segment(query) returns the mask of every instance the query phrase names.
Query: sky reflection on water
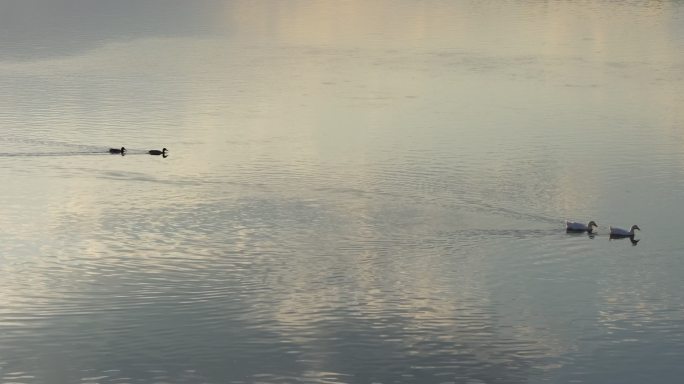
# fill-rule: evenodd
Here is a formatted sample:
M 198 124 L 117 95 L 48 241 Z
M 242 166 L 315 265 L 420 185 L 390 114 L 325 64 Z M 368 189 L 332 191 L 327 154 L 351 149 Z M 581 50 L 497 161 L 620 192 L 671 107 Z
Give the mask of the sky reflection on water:
M 682 314 L 679 228 L 683 173 L 684 10 L 679 2 L 379 2 L 159 1 L 115 3 L 104 1 L 29 1 L 0 4 L 0 127 L 0 175 L 5 181 L 0 199 L 0 381 L 15 382 L 504 382 L 643 382 L 655 376 L 665 381 L 682 375 Z M 568 236 L 563 231 L 563 219 L 598 220 L 598 236 Z M 607 225 L 642 226 L 639 247 L 627 241 L 608 241 Z M 124 145 L 140 155 L 153 148 L 169 147 L 172 156 L 109 156 L 107 149 Z

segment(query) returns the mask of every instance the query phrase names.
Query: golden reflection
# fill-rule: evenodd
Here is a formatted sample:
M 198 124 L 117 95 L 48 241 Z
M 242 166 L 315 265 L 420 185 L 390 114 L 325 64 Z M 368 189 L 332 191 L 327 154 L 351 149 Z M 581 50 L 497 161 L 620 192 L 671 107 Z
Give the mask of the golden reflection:
M 227 23 L 234 26 L 237 33 L 249 34 L 249 38 L 274 39 L 278 44 L 293 45 L 340 47 L 357 46 L 411 46 L 425 43 L 428 36 L 427 28 L 438 30 L 454 22 L 442 13 L 426 5 L 414 4 L 406 6 L 399 2 L 375 2 L 371 3 L 358 1 L 332 2 L 299 2 L 277 3 L 266 1 L 238 2 L 225 8 Z M 392 17 L 387 17 L 387 9 L 392 9 Z

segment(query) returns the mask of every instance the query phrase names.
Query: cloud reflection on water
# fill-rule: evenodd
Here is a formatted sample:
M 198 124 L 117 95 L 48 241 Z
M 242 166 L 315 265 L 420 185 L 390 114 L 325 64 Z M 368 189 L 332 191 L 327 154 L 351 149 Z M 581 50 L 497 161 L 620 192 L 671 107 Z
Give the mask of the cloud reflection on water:
M 0 206 L 2 235 L 3 346 L 11 355 L 5 381 L 61 377 L 66 382 L 111 371 L 103 381 L 129 377 L 183 382 L 218 381 L 230 376 L 269 381 L 469 380 L 527 382 L 592 355 L 595 344 L 582 339 L 584 332 L 624 325 L 636 329 L 653 323 L 672 333 L 678 330 L 639 299 L 640 279 L 597 288 L 610 262 L 641 255 L 642 247 L 611 247 L 554 234 L 565 214 L 637 215 L 639 209 L 611 197 L 631 198 L 624 190 L 648 196 L 639 177 L 652 177 L 667 187 L 678 185 L 660 173 L 677 152 L 669 143 L 682 119 L 679 69 L 681 40 L 666 37 L 679 20 L 660 6 L 634 10 L 635 5 L 594 4 L 588 10 L 574 3 L 523 3 L 516 5 L 392 2 L 392 17 L 387 17 L 388 2 L 251 2 L 135 3 L 137 14 L 111 2 L 82 2 L 84 14 L 55 12 L 55 5 L 27 11 L 37 22 L 24 24 L 20 13 L 0 13 L 0 27 L 12 42 L 0 49 L 0 95 L 5 146 L 44 153 L 48 148 L 135 142 L 139 148 L 168 146 L 175 154 L 164 163 L 137 157 L 1 158 L 7 181 Z M 611 22 L 657 38 L 626 40 L 600 21 L 615 14 Z M 633 302 L 640 306 L 628 314 L 644 321 L 619 321 Z M 666 139 L 644 131 L 645 126 L 669 131 Z M 599 311 L 616 296 L 622 305 Z M 678 290 L 651 291 L 656 299 Z M 36 2 L 5 5 L 32 8 Z

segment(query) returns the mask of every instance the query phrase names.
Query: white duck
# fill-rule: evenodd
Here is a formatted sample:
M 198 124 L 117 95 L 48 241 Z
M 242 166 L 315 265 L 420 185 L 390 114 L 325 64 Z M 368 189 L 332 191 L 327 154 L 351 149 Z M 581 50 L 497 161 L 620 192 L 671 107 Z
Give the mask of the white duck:
M 598 226 L 595 221 L 591 221 L 587 224 L 582 223 L 578 222 L 572 222 L 566 221 L 566 231 L 569 232 L 585 232 L 592 233 L 594 227 L 598 227 Z
M 617 237 L 633 237 L 634 235 L 634 231 L 636 230 L 640 230 L 640 228 L 636 225 L 632 225 L 632 226 L 629 231 L 628 231 L 624 229 L 610 226 L 610 236 Z

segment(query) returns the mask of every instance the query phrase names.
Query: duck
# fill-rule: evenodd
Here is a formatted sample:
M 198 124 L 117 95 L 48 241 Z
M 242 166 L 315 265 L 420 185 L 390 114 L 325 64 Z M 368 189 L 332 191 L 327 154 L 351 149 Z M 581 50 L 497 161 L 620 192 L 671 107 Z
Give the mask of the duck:
M 598 226 L 595 221 L 591 220 L 588 224 L 586 224 L 578 222 L 574 222 L 566 221 L 566 231 L 569 232 L 585 232 L 592 233 L 594 227 L 598 227 Z
M 615 227 L 609 226 L 610 232 L 610 236 L 613 237 L 632 237 L 635 235 L 634 231 L 636 230 L 640 230 L 640 228 L 636 225 L 632 225 L 629 231 L 626 230 L 622 228 Z
M 109 153 L 114 154 L 121 154 L 123 155 L 126 151 L 125 147 L 121 147 L 120 149 L 115 148 L 111 148 L 109 149 Z
M 151 155 L 166 155 L 166 152 L 169 151 L 165 148 L 161 149 L 163 150 L 150 150 L 147 152 Z

